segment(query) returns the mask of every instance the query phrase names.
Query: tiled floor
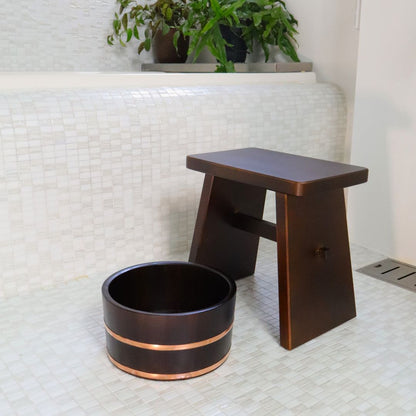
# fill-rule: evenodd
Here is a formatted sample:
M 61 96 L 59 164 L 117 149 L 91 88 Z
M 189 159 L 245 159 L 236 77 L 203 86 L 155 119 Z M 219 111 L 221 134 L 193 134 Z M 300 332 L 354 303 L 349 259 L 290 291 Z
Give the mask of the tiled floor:
M 274 244 L 263 241 L 255 277 L 239 281 L 232 350 L 229 359 L 216 371 L 195 379 L 172 382 L 151 381 L 133 377 L 115 368 L 106 358 L 100 291 L 102 279 L 84 279 L 0 301 L 0 415 L 118 415 L 182 415 L 416 415 L 416 322 L 416 294 L 355 272 L 354 276 L 358 317 L 290 352 L 280 347 L 278 341 L 278 306 L 276 302 L 277 286 Z M 380 256 L 358 247 L 352 247 L 353 269 L 378 260 Z

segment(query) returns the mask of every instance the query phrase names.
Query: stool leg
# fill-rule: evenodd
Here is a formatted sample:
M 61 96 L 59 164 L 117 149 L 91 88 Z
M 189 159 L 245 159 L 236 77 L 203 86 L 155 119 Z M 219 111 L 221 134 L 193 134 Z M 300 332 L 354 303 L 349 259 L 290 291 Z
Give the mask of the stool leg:
M 258 218 L 262 218 L 265 199 L 266 190 L 261 188 L 216 177 L 206 174 L 204 182 L 190 253 L 189 261 L 212 267 L 235 279 L 245 277 L 253 274 L 255 269 L 259 237 L 232 226 L 232 215 L 238 212 Z
M 280 326 L 280 344 L 289 350 L 331 329 L 356 316 L 354 294 L 343 188 L 301 197 L 276 193 L 279 296 Z

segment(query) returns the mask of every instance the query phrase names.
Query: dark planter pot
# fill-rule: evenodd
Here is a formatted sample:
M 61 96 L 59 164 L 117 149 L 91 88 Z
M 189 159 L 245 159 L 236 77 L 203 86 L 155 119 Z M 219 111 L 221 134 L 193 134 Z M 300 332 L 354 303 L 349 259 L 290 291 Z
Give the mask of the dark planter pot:
M 242 30 L 238 28 L 231 28 L 227 26 L 220 25 L 220 29 L 222 36 L 226 42 L 234 46 L 226 46 L 226 52 L 227 60 L 236 63 L 244 63 L 246 59 L 247 53 L 247 46 L 244 40 L 241 36 Z
M 178 40 L 178 50 L 176 50 L 173 44 L 173 37 L 176 31 L 175 29 L 171 29 L 166 35 L 163 35 L 161 31 L 157 31 L 152 41 L 152 48 L 154 60 L 155 63 L 184 63 L 187 58 L 187 54 L 189 43 L 189 38 L 185 38 L 182 34 Z
M 124 269 L 112 275 L 103 283 L 102 291 L 107 350 L 110 361 L 120 369 L 134 375 L 150 379 L 165 380 L 185 379 L 202 375 L 219 367 L 227 358 L 230 351 L 235 302 L 236 287 L 234 281 L 216 271 L 205 266 L 183 262 L 159 262 L 137 265 Z

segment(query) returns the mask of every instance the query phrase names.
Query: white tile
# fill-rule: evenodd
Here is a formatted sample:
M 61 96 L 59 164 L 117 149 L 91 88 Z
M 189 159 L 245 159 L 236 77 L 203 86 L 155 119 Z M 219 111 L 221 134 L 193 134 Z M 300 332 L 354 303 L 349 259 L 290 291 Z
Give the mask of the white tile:
M 233 344 L 230 357 L 220 368 L 199 378 L 174 382 L 162 382 L 140 379 L 124 373 L 112 366 L 106 357 L 100 291 L 101 284 L 106 276 L 82 279 L 60 284 L 3 300 L 0 304 L 1 323 L 0 356 L 0 410 L 2 415 L 25 414 L 111 415 L 158 414 L 209 415 L 413 415 L 416 410 L 414 388 L 416 381 L 416 367 L 414 356 L 416 333 L 411 317 L 416 315 L 415 294 L 358 273 L 354 275 L 358 314 L 356 318 L 291 351 L 284 350 L 278 343 L 278 316 L 277 299 L 269 294 L 277 292 L 275 244 L 262 242 L 255 276 L 238 281 L 237 304 Z M 377 254 L 352 246 L 353 262 L 373 259 Z
M 325 84 L 282 84 L 274 85 L 189 87 L 37 91 L 0 94 L 1 139 L 0 144 L 0 175 L 2 187 L 0 206 L 0 262 L 3 268 L 0 283 L 0 297 L 11 296 L 40 287 L 85 276 L 98 277 L 113 269 L 186 251 L 189 247 L 195 219 L 203 175 L 186 169 L 185 158 L 187 154 L 241 147 L 256 146 L 336 160 L 342 160 L 346 115 L 344 99 L 336 87 Z M 269 193 L 265 218 L 274 219 L 274 203 Z

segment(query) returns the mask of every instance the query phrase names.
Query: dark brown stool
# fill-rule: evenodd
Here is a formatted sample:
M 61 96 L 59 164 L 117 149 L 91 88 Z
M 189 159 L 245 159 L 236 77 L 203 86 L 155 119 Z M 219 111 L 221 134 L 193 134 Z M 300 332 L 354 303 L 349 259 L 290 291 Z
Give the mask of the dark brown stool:
M 344 196 L 343 188 L 368 181 L 368 169 L 350 165 L 255 148 L 245 148 L 236 150 L 224 151 L 187 156 L 187 168 L 206 173 L 194 233 L 189 260 L 214 268 L 235 279 L 254 274 L 259 240 L 260 236 L 277 242 L 279 294 L 280 342 L 283 347 L 290 350 L 308 341 L 356 316 Z M 262 220 L 266 190 L 276 192 L 276 224 Z

